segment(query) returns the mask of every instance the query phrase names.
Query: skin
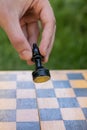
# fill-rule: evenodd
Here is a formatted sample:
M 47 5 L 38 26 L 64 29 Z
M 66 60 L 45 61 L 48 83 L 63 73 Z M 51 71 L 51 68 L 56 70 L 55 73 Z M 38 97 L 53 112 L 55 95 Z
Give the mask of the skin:
M 31 57 L 32 59 L 32 44 L 37 42 L 39 35 L 40 29 L 42 29 L 41 39 L 39 48 L 41 53 L 44 57 L 44 62 L 47 62 L 51 51 L 53 46 L 53 42 L 54 40 L 56 27 L 55 22 L 55 18 L 51 7 L 48 0 L 0 0 L 0 25 L 4 30 L 7 34 L 9 39 L 14 47 L 18 53 L 21 59 L 26 60 L 29 65 L 32 64 Z

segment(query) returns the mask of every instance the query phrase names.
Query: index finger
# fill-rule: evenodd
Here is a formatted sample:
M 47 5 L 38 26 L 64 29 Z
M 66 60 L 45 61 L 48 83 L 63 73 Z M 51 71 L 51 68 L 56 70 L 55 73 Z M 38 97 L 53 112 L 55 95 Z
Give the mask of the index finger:
M 56 24 L 55 19 L 53 12 L 53 11 L 48 0 L 43 0 L 45 1 L 39 1 L 42 2 L 38 4 L 41 5 L 40 15 L 40 19 L 42 24 L 43 29 L 41 42 L 40 45 L 40 51 L 43 56 L 47 56 L 45 55 L 49 56 L 51 50 L 53 45 L 53 41 L 55 40 L 53 40 L 55 35 L 55 30 L 56 26 L 55 28 L 56 25 L 55 22 Z

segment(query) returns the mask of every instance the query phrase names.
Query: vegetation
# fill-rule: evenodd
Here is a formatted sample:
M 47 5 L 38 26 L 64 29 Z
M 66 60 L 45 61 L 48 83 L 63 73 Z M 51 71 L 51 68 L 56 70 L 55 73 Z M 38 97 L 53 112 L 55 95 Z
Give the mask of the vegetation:
M 50 0 L 51 4 L 53 8 L 56 19 L 56 23 L 57 27 L 55 40 L 54 44 L 53 49 L 48 62 L 46 65 L 49 69 L 86 69 L 87 67 L 87 1 L 85 0 Z M 22 61 L 19 57 L 17 53 L 11 45 L 8 38 L 5 33 L 1 28 L 0 31 L 0 70 L 24 70 L 33 69 L 33 66 L 31 66 L 27 65 L 25 61 Z

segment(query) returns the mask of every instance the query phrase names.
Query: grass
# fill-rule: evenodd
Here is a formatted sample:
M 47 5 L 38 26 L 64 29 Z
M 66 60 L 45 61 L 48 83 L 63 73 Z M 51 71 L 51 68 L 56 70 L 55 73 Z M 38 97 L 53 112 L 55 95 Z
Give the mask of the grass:
M 46 67 L 50 69 L 86 69 L 87 67 L 87 4 L 86 0 L 53 0 L 55 1 L 51 0 L 50 1 L 53 8 L 56 19 L 57 28 L 55 40 L 52 52 L 51 53 L 49 60 L 47 64 L 45 64 Z M 5 33 L 1 28 L 0 31 L 0 70 L 22 70 L 33 69 L 34 66 L 30 66 L 26 64 L 26 62 L 21 60 L 9 41 L 9 40 Z

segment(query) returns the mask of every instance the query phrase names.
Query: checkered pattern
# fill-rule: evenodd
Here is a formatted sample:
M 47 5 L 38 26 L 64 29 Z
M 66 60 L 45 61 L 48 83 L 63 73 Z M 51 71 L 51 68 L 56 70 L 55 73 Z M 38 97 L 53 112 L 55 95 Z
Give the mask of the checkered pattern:
M 51 76 L 52 76 L 51 80 L 45 83 L 39 83 L 37 84 L 33 83 L 31 75 L 31 71 L 11 71 L 3 72 L 4 71 L 0 72 L 0 130 L 87 130 L 87 71 L 51 71 Z

